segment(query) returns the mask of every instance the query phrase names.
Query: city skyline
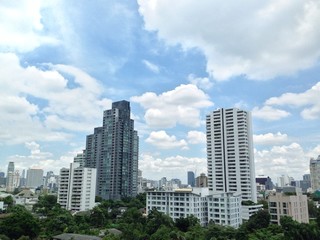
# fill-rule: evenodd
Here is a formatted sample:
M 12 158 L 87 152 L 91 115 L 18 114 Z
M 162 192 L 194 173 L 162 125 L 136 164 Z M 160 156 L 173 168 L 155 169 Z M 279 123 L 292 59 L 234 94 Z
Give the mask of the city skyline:
M 178 178 L 187 183 L 187 171 L 207 174 L 206 161 L 205 121 L 206 115 L 216 109 L 237 107 L 252 112 L 255 165 L 256 175 L 269 175 L 275 183 L 278 176 L 288 175 L 301 180 L 303 174 L 309 173 L 309 160 L 320 155 L 319 119 L 320 115 L 320 49 L 318 45 L 320 38 L 320 3 L 314 0 L 291 2 L 287 1 L 247 2 L 243 3 L 204 1 L 200 4 L 193 0 L 171 2 L 167 0 L 109 1 L 99 1 L 87 3 L 58 1 L 36 1 L 32 3 L 25 0 L 0 3 L 0 61 L 1 65 L 0 72 L 0 171 L 7 172 L 8 162 L 15 162 L 15 169 L 42 168 L 44 172 L 53 171 L 57 174 L 61 168 L 68 167 L 75 157 L 85 149 L 86 136 L 100 123 L 104 110 L 110 109 L 112 102 L 126 100 L 131 103 L 131 117 L 134 121 L 140 138 L 139 167 L 146 178 L 158 180 L 162 177 Z

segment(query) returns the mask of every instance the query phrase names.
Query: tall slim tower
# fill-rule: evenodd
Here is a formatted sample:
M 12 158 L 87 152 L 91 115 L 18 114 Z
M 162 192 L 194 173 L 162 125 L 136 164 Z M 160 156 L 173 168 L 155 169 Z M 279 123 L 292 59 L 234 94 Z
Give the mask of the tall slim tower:
M 15 167 L 14 162 L 9 162 L 7 170 L 6 181 L 6 191 L 9 192 L 13 192 L 14 190 L 14 173 Z
M 310 161 L 310 175 L 311 185 L 312 191 L 315 191 L 320 189 L 320 155 L 316 158 L 318 159 L 311 158 Z
M 139 141 L 137 133 L 134 129 L 134 121 L 130 117 L 130 103 L 127 101 L 120 101 L 112 103 L 112 109 L 104 111 L 103 118 L 103 126 L 94 129 L 94 133 L 87 136 L 86 147 L 85 166 L 90 167 L 97 168 L 97 189 L 96 194 L 105 199 L 112 199 L 116 200 L 128 196 L 135 196 L 137 193 L 138 171 L 138 149 Z
M 225 192 L 242 193 L 242 200 L 250 200 L 257 203 L 256 195 L 255 174 L 251 122 L 251 116 L 249 112 L 235 108 L 227 109 L 221 109 L 214 111 L 206 117 L 207 154 L 208 182 L 209 190 L 215 192 Z

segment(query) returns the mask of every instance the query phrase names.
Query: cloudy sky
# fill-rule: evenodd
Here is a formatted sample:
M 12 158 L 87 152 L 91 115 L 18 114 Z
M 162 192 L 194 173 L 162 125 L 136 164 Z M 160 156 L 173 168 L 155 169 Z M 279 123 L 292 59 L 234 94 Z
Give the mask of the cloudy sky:
M 60 168 L 67 167 L 75 155 L 84 149 L 86 135 L 93 133 L 93 128 L 102 125 L 102 111 L 110 108 L 112 102 L 125 99 L 131 102 L 132 117 L 140 137 L 140 160 L 139 165 L 144 177 L 155 180 L 165 176 L 169 179 L 179 178 L 186 183 L 186 171 L 206 172 L 205 127 L 204 122 L 206 114 L 218 108 L 238 107 L 252 112 L 254 137 L 256 174 L 270 175 L 275 182 L 278 176 L 289 175 L 298 180 L 308 171 L 309 159 L 320 154 L 320 2 L 316 0 L 219 1 L 207 0 L 198 1 L 194 0 L 111 0 L 107 1 L 13 0 L 0 2 L 0 171 L 5 171 L 9 161 L 14 161 L 18 170 L 36 167 L 58 173 Z

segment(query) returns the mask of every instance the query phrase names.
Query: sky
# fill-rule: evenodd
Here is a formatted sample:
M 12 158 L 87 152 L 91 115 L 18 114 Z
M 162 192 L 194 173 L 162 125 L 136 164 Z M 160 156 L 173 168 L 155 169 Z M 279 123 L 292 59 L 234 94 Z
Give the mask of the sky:
M 320 155 L 320 4 L 317 0 L 286 0 L 246 1 L 186 0 L 111 0 L 107 1 L 14 0 L 0 2 L 0 171 L 6 172 L 8 161 L 14 161 L 17 169 L 39 168 L 57 173 L 63 167 L 68 167 L 73 158 L 84 149 L 86 135 L 93 133 L 94 127 L 102 126 L 103 110 L 110 109 L 113 101 L 128 100 L 131 104 L 131 114 L 140 138 L 139 165 L 144 177 L 152 180 L 179 178 L 186 184 L 187 171 L 195 171 L 197 176 L 206 171 L 205 116 L 215 109 L 236 107 L 252 112 L 255 165 L 256 175 L 268 175 L 275 183 L 280 175 L 285 175 L 300 180 L 304 174 L 309 173 L 309 160 Z

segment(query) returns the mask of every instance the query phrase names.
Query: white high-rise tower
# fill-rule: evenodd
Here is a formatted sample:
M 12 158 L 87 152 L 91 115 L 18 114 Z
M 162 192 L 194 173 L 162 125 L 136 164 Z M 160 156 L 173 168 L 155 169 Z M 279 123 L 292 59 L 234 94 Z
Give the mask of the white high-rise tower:
M 209 190 L 215 192 L 224 192 L 241 193 L 242 197 L 242 200 L 250 200 L 257 203 L 256 193 L 255 174 L 253 151 L 253 147 L 251 123 L 251 116 L 249 112 L 235 108 L 227 109 L 222 108 L 215 111 L 208 115 L 206 119 L 207 151 L 208 181 Z

